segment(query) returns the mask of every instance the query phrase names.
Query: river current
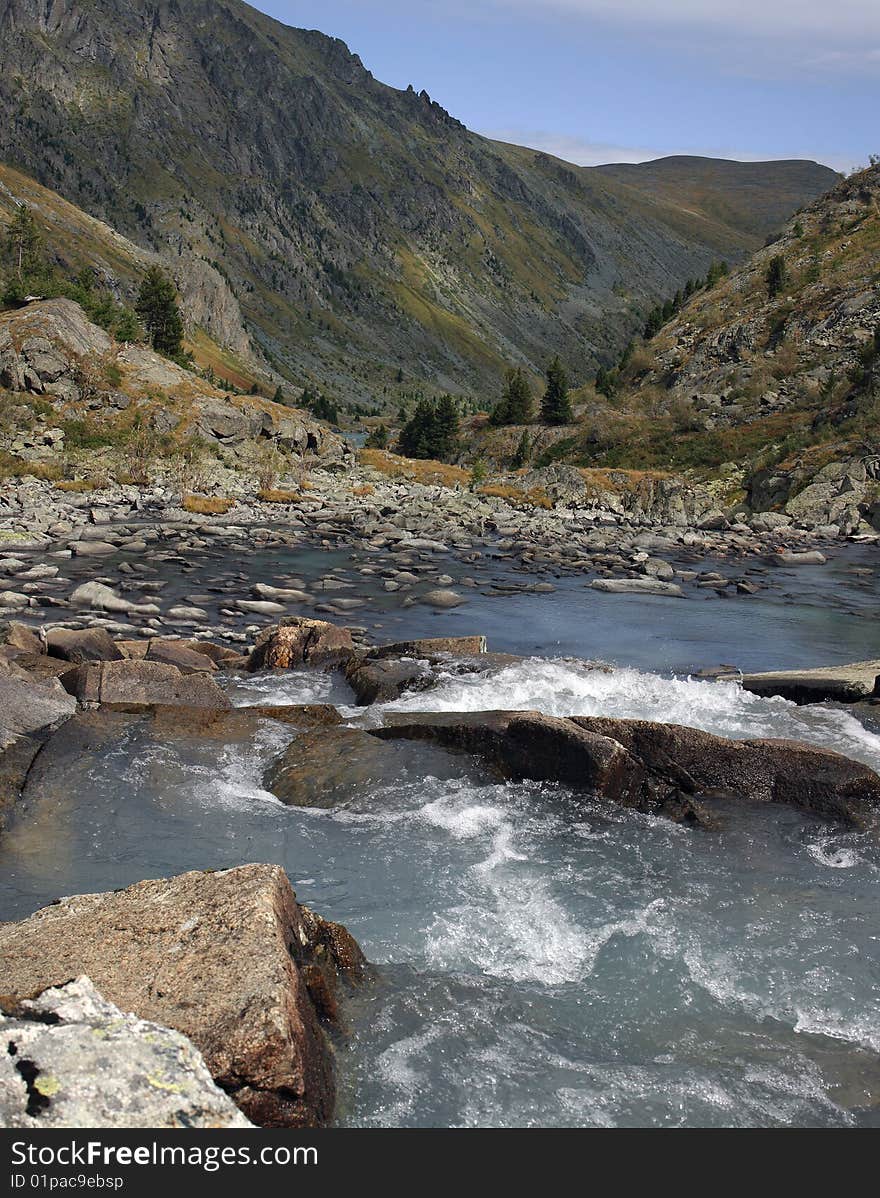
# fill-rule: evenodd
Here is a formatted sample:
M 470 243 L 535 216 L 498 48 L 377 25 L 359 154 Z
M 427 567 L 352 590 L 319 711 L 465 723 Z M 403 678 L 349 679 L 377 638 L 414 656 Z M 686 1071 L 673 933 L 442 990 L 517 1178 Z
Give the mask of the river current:
M 358 812 L 287 809 L 262 787 L 263 768 L 290 741 L 290 729 L 266 722 L 255 741 L 228 744 L 180 740 L 157 746 L 136 725 L 95 753 L 63 787 L 30 801 L 0 841 L 0 918 L 18 918 L 62 894 L 102 890 L 190 869 L 270 860 L 286 867 L 300 899 L 349 927 L 379 970 L 378 982 L 347 1003 L 348 1032 L 337 1045 L 341 1095 L 338 1122 L 351 1126 L 777 1126 L 880 1125 L 880 851 L 876 840 L 781 807 L 728 806 L 719 831 L 694 831 L 545 784 L 478 782 L 467 772 L 440 779 L 413 772 L 378 785 Z M 425 609 L 389 612 L 377 601 L 358 622 L 385 626 L 378 638 L 441 631 L 489 631 L 492 647 L 529 654 L 524 661 L 486 675 L 441 678 L 435 689 L 397 700 L 395 710 L 534 708 L 552 714 L 602 714 L 678 722 L 734 737 L 782 735 L 824 745 L 880 768 L 880 738 L 845 710 L 752 697 L 736 685 L 688 678 L 687 669 L 729 661 L 751 669 L 880 655 L 873 591 L 838 577 L 836 605 L 826 602 L 834 573 L 800 576 L 792 598 L 694 601 L 569 594 L 564 579 L 555 595 L 487 599 L 430 619 Z M 345 683 L 327 674 L 293 672 L 225 680 L 235 704 L 334 701 L 354 723 L 381 719 L 381 709 L 356 709 Z M 619 668 L 605 674 L 564 659 L 566 654 L 611 659 Z

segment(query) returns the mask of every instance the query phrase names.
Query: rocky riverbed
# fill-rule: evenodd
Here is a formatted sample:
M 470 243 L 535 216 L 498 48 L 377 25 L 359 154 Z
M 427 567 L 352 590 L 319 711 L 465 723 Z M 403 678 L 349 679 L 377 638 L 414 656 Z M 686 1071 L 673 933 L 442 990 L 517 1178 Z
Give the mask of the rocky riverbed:
M 128 1123 L 396 1124 L 871 1124 L 878 1094 L 876 993 L 868 941 L 877 903 L 880 739 L 875 735 L 880 651 L 874 534 L 779 520 L 647 522 L 644 513 L 566 506 L 526 509 L 503 499 L 387 478 L 348 459 L 347 471 L 315 471 L 297 496 L 271 505 L 241 494 L 222 516 L 187 512 L 169 487 L 66 493 L 32 479 L 9 484 L 0 500 L 0 819 L 0 952 L 10 1005 L 0 1030 L 38 1064 L 0 1077 L 1 1117 L 17 1126 L 70 1122 L 96 1083 L 70 1067 L 77 1040 L 123 1012 L 111 1092 L 125 1094 Z M 179 1103 L 136 1084 L 149 1027 L 157 1067 L 181 1074 Z M 30 1000 L 65 1011 L 58 1034 L 36 1034 Z M 145 942 L 166 983 L 158 997 L 142 967 Z

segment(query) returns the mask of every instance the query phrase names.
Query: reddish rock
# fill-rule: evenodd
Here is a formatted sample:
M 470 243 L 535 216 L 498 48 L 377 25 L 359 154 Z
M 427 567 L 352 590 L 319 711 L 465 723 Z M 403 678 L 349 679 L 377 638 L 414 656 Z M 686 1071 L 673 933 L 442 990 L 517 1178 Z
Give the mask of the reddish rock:
M 248 670 L 255 671 L 261 669 L 292 668 L 304 665 L 317 666 L 335 666 L 345 663 L 355 651 L 350 631 L 328 622 L 302 617 L 291 617 L 282 620 L 277 627 L 268 630 L 259 636 L 248 662 Z
M 299 906 L 284 871 L 273 865 L 249 865 L 225 871 L 188 873 L 168 880 L 143 881 L 122 891 L 66 898 L 18 923 L 0 924 L 0 971 L 5 996 L 18 1001 L 86 973 L 103 995 L 121 1009 L 184 1033 L 201 1052 L 212 1076 L 252 1121 L 270 1127 L 313 1127 L 332 1118 L 335 1096 L 333 1054 L 323 1025 L 338 1019 L 337 985 L 341 978 L 354 985 L 364 980 L 369 968 L 354 939 L 342 928 Z

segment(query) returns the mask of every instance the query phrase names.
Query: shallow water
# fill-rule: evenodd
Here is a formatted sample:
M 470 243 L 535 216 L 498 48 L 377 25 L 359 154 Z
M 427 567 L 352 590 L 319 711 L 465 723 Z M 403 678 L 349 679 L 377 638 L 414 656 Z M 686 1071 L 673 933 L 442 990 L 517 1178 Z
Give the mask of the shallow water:
M 380 969 L 380 982 L 349 1003 L 350 1035 L 340 1043 L 340 1123 L 351 1125 L 825 1126 L 879 1123 L 880 976 L 876 965 L 880 904 L 880 852 L 875 841 L 779 807 L 724 807 L 722 831 L 708 834 L 609 806 L 549 785 L 474 782 L 463 759 L 460 776 L 441 781 L 413 776 L 374 790 L 370 814 L 287 810 L 261 787 L 262 769 L 290 740 L 288 728 L 266 723 L 254 743 L 176 742 L 157 747 L 139 724 L 95 755 L 72 786 L 68 778 L 27 805 L 0 843 L 0 918 L 17 918 L 61 893 L 107 889 L 146 877 L 257 860 L 284 864 L 301 899 L 348 926 Z M 609 675 L 547 658 L 530 660 L 490 676 L 442 679 L 437 690 L 399 700 L 396 709 L 531 707 L 558 714 L 601 712 L 691 723 L 730 736 L 796 735 L 880 766 L 880 741 L 846 713 L 755 698 L 731 684 L 666 679 L 626 668 Z M 294 672 L 236 681 L 230 688 L 235 702 L 351 702 L 346 685 L 325 675 Z M 345 708 L 360 723 L 378 714 Z

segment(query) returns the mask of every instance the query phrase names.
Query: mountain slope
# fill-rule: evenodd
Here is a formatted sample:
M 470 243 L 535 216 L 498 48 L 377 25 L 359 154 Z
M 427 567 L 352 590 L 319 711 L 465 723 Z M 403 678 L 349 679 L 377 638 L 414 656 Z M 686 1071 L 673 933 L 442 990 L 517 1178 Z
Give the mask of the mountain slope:
M 683 470 L 738 479 L 753 510 L 780 508 L 797 515 L 799 494 L 826 476 L 850 499 L 868 484 L 872 496 L 880 476 L 880 167 L 873 167 L 848 178 L 789 222 L 777 239 L 715 285 L 694 295 L 649 342 L 638 344 L 616 378 L 616 392 L 608 399 L 587 386 L 576 395 L 580 425 L 562 432 L 549 457 L 590 466 Z M 781 263 L 778 289 L 767 280 L 774 262 Z
M 239 298 L 249 330 L 269 362 L 301 383 L 311 381 L 357 398 L 395 395 L 426 383 L 432 388 L 491 393 L 505 364 L 516 360 L 538 370 L 551 352 L 560 352 L 579 376 L 616 350 L 650 305 L 720 256 L 738 260 L 762 238 L 774 221 L 722 210 L 725 183 L 699 180 L 700 203 L 690 203 L 684 178 L 672 195 L 597 171 L 576 169 L 538 152 L 493 143 L 471 133 L 423 93 L 400 92 L 378 83 L 342 43 L 318 33 L 289 29 L 235 0 L 0 0 L 0 100 L 8 117 L 0 126 L 0 156 L 155 251 L 178 256 L 185 268 L 207 262 Z M 827 169 L 805 163 L 802 180 L 783 206 L 807 201 L 829 185 Z M 769 212 L 779 185 L 778 168 L 753 168 Z

